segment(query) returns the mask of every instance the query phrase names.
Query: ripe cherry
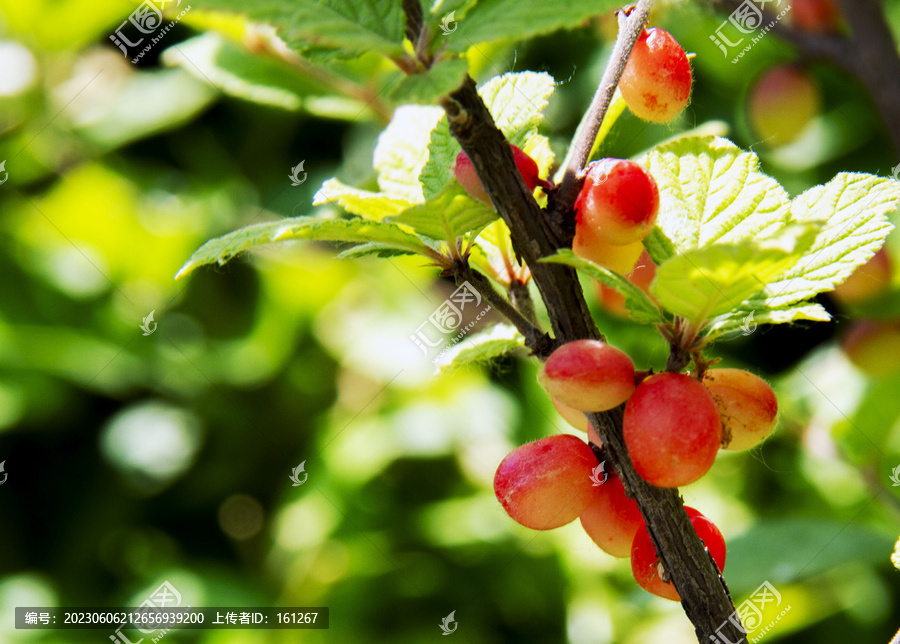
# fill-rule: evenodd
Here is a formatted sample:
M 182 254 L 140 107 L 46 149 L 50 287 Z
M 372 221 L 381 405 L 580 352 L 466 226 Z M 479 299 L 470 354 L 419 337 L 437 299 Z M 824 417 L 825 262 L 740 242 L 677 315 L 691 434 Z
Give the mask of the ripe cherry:
M 461 151 L 458 155 L 453 169 L 456 179 L 470 196 L 491 206 L 490 199 L 481 182 L 469 157 L 465 152 Z M 533 191 L 537 186 L 550 187 L 550 183 L 539 178 L 539 169 L 535 161 L 528 154 L 510 143 L 516 165 L 527 187 Z
M 555 528 L 569 523 L 579 516 L 591 502 L 594 496 L 590 474 L 597 461 L 592 450 L 583 440 L 568 434 L 559 434 L 523 445 L 510 452 L 499 465 L 494 478 L 494 490 L 497 498 L 510 517 L 522 525 L 533 529 L 544 530 Z
M 657 184 L 648 171 L 633 161 L 609 158 L 591 163 L 575 206 L 577 226 L 589 226 L 600 240 L 612 245 L 627 245 L 641 240 L 652 231 L 656 221 L 660 202 Z
M 653 545 L 646 527 L 638 530 L 634 538 L 631 551 L 632 571 L 635 579 L 642 588 L 661 597 L 675 601 L 680 601 L 680 596 L 671 581 Z M 721 573 L 724 568 L 726 556 L 726 546 L 724 538 L 715 524 L 696 510 L 686 506 L 685 510 L 697 535 L 705 545 Z
M 623 426 L 624 438 L 635 469 L 644 480 L 659 487 L 678 487 L 694 482 L 704 475 L 712 465 L 721 442 L 722 429 L 718 411 L 711 395 L 698 381 L 686 375 L 674 373 L 657 373 L 643 380 L 637 387 L 625 407 Z
M 596 340 L 580 340 L 567 343 L 558 348 L 549 356 L 538 377 L 540 383 L 554 399 L 579 411 L 604 411 L 614 408 L 627 400 L 634 390 L 634 364 L 627 354 L 603 342 Z

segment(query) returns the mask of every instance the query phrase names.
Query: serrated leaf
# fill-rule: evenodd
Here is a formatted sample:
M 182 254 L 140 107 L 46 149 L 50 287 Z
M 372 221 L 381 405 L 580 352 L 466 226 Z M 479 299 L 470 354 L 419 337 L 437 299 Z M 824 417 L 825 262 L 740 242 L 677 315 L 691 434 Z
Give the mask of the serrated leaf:
M 425 72 L 410 75 L 404 78 L 390 94 L 391 101 L 395 104 L 409 103 L 429 105 L 435 103 L 439 98 L 460 86 L 468 70 L 468 65 L 464 58 L 455 58 L 440 61 Z
M 671 241 L 657 225 L 643 240 L 643 244 L 645 249 L 655 264 L 659 265 L 666 261 L 675 255 L 675 248 Z
M 315 240 L 340 242 L 379 243 L 415 253 L 428 254 L 430 248 L 416 235 L 395 224 L 384 222 L 374 222 L 357 219 L 325 219 L 306 217 L 299 217 L 251 225 L 209 241 L 199 248 L 176 274 L 176 280 L 200 266 L 211 264 L 221 265 L 240 253 L 260 245 L 279 241 L 296 240 Z
M 554 79 L 549 74 L 542 72 L 521 72 L 519 73 L 508 73 L 493 78 L 480 87 L 478 91 L 492 115 L 497 126 L 503 133 L 509 142 L 521 148 L 525 146 L 528 136 L 536 131 L 544 116 L 544 112 L 555 89 Z
M 410 207 L 411 203 L 402 199 L 391 198 L 381 193 L 360 190 L 347 185 L 333 178 L 324 182 L 322 186 L 313 197 L 313 205 L 321 205 L 327 203 L 336 203 L 349 212 L 372 220 L 379 221 L 386 217 L 398 214 L 406 208 Z
M 785 225 L 790 217 L 790 197 L 777 181 L 759 171 L 759 160 L 755 154 L 743 151 L 731 142 L 721 137 L 703 136 L 677 139 L 653 149 L 639 161 L 650 170 L 661 192 L 658 225 L 673 244 L 678 253 L 716 243 L 728 243 L 768 237 Z
M 542 34 L 550 33 L 563 28 L 572 28 L 580 26 L 590 17 L 621 6 L 620 0 L 481 0 L 461 19 L 455 32 L 446 37 L 450 51 L 462 52 L 479 43 L 503 39 L 523 40 Z
M 664 309 L 691 321 L 699 326 L 712 317 L 726 313 L 739 307 L 744 301 L 763 289 L 769 282 L 795 263 L 811 245 L 819 228 L 811 222 L 806 225 L 798 225 L 784 231 L 778 237 L 730 244 L 715 244 L 683 252 L 660 265 L 650 289 Z
M 452 167 L 461 149 L 458 143 L 449 132 L 449 126 L 445 116 L 431 132 L 428 147 L 428 159 L 419 175 L 419 179 L 426 199 L 438 194 L 445 188 L 452 178 Z
M 401 2 L 394 0 L 261 0 L 254 2 L 243 0 L 192 0 L 193 8 L 238 12 L 256 21 L 268 23 L 276 27 L 281 38 L 292 48 L 301 52 L 312 49 L 332 52 L 344 57 L 356 56 L 371 51 L 394 56 L 401 56 L 404 37 L 405 18 Z
M 543 258 L 540 262 L 557 263 L 568 265 L 614 289 L 624 297 L 624 303 L 630 317 L 640 323 L 652 324 L 662 322 L 663 318 L 659 309 L 656 305 L 645 293 L 619 274 L 577 256 L 569 249 L 560 249 L 555 256 Z
M 555 82 L 549 74 L 535 72 L 506 73 L 488 81 L 478 91 L 492 115 L 497 126 L 511 143 L 522 149 L 534 158 L 542 174 L 546 173 L 553 161 L 553 156 L 547 138 L 537 134 L 537 129 L 543 118 L 543 113 L 555 88 Z M 451 135 L 446 117 L 443 117 L 431 132 L 428 144 L 428 158 L 419 175 L 425 196 L 430 198 L 443 190 L 452 180 L 452 167 L 461 148 Z
M 365 243 L 354 246 L 343 251 L 336 256 L 340 259 L 354 259 L 366 256 L 373 256 L 383 258 L 415 254 L 413 251 L 399 248 L 387 244 L 377 243 Z
M 468 196 L 462 187 L 454 183 L 436 197 L 423 204 L 416 205 L 391 218 L 391 222 L 410 227 L 418 233 L 435 240 L 449 242 L 466 233 L 478 230 L 496 220 L 500 216 L 492 208 Z
M 374 154 L 374 166 L 378 174 L 378 184 L 384 194 L 390 198 L 404 200 L 410 203 L 422 203 L 425 198 L 418 178 L 429 157 L 428 145 L 432 130 L 443 115 L 443 110 L 436 106 L 420 106 L 410 105 L 397 108 L 389 125 L 380 135 Z
M 442 375 L 463 368 L 491 362 L 519 348 L 524 346 L 524 339 L 512 325 L 498 324 L 487 331 L 475 334 L 458 343 L 437 359 L 435 374 Z
M 794 219 L 798 221 L 823 220 L 824 226 L 807 254 L 768 287 L 762 297 L 752 300 L 751 305 L 778 308 L 807 299 L 820 292 L 830 291 L 875 254 L 893 227 L 886 215 L 900 206 L 900 182 L 891 179 L 856 173 L 841 173 L 826 185 L 813 188 L 794 199 L 791 208 Z
M 749 324 L 751 330 L 755 325 L 770 324 L 787 324 L 802 321 L 814 321 L 827 322 L 832 318 L 825 308 L 816 303 L 804 303 L 784 309 L 740 309 L 714 318 L 707 326 L 703 335 L 709 339 L 743 335 L 745 326 Z

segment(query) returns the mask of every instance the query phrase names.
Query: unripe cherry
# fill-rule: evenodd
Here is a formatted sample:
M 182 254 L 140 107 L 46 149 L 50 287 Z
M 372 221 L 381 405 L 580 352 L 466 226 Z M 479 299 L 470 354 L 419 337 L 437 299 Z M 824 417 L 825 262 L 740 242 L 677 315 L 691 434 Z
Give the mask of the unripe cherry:
M 668 576 L 653 545 L 646 527 L 637 531 L 632 545 L 631 554 L 632 571 L 635 579 L 642 588 L 661 597 L 675 601 L 681 601 L 680 596 L 671 581 L 660 577 L 661 572 Z M 724 570 L 726 555 L 726 546 L 724 538 L 715 524 L 694 509 L 686 506 L 685 509 L 696 533 L 710 553 L 720 572 Z
M 584 530 L 597 546 L 610 555 L 623 558 L 630 556 L 632 544 L 637 531 L 645 524 L 636 501 L 627 496 L 620 478 L 614 473 L 609 473 L 606 482 L 601 485 L 593 485 L 594 499 L 581 515 L 580 520 Z
M 655 180 L 645 168 L 630 160 L 608 158 L 591 163 L 575 205 L 577 224 L 592 228 L 601 240 L 609 244 L 628 245 L 641 240 L 652 231 L 656 221 L 660 201 L 658 188 Z
M 704 475 L 712 465 L 721 442 L 722 429 L 718 411 L 710 394 L 698 381 L 686 375 L 674 373 L 657 373 L 643 380 L 637 387 L 625 407 L 623 426 L 624 438 L 635 469 L 644 480 L 659 487 L 678 487 L 694 482 Z
M 551 396 L 564 404 L 581 411 L 604 411 L 614 408 L 627 400 L 634 390 L 634 364 L 627 354 L 603 342 L 596 340 L 578 340 L 561 345 L 547 359 L 538 376 L 539 382 Z
M 765 440 L 775 428 L 778 408 L 777 399 L 772 389 L 764 380 L 744 370 L 729 368 L 707 369 L 702 382 L 714 400 L 722 422 L 724 448 L 733 451 L 750 449 Z
M 533 529 L 544 530 L 556 528 L 571 522 L 581 514 L 593 499 L 592 484 L 590 478 L 591 469 L 596 466 L 597 461 L 590 447 L 583 441 L 573 435 L 560 434 L 522 445 L 508 454 L 499 465 L 494 478 L 494 490 L 497 498 L 510 517 L 522 525 Z
M 615 245 L 607 243 L 600 238 L 596 231 L 576 218 L 576 228 L 572 248 L 573 253 L 577 256 L 590 261 L 611 271 L 624 275 L 631 272 L 644 249 L 641 240 L 627 245 Z
M 657 28 L 651 28 L 641 32 L 619 82 L 619 88 L 628 107 L 637 116 L 643 120 L 662 123 L 669 121 L 684 109 L 690 98 L 692 79 L 690 63 L 684 50 L 667 31 Z
M 491 206 L 490 199 L 469 157 L 465 152 L 461 151 L 457 156 L 453 171 L 458 182 L 470 196 Z M 539 169 L 535 161 L 526 153 L 514 145 L 510 144 L 516 165 L 527 187 L 532 191 L 539 185 L 546 187 L 551 184 L 539 178 Z

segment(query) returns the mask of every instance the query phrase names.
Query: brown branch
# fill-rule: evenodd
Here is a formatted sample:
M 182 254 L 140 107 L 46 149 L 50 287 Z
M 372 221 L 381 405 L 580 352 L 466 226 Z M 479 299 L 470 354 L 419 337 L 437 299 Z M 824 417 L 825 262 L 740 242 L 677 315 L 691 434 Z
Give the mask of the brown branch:
M 477 173 L 497 210 L 509 227 L 514 248 L 528 265 L 547 308 L 557 343 L 562 343 L 580 339 L 601 337 L 587 306 L 575 271 L 567 266 L 551 263 L 540 263 L 538 259 L 554 254 L 562 245 L 547 218 L 535 201 L 516 168 L 510 148 L 478 94 L 473 80 L 469 77 L 461 86 L 442 99 L 441 104 L 447 114 L 451 132 L 471 159 Z M 681 596 L 685 612 L 694 625 L 698 640 L 706 644 L 719 635 L 723 635 L 737 642 L 745 635 L 730 619 L 734 613 L 734 607 L 726 588 L 702 543 L 696 536 L 677 490 L 658 488 L 647 483 L 635 472 L 626 448 L 622 432 L 622 407 L 609 412 L 590 414 L 590 419 L 604 443 L 614 467 L 630 496 L 635 498 L 648 525 L 651 537 L 674 584 Z M 621 60 L 613 60 L 610 65 L 621 66 Z
M 581 173 L 587 164 L 601 125 L 611 102 L 628 59 L 641 32 L 647 24 L 649 8 L 652 0 L 641 0 L 628 14 L 624 10 L 619 13 L 619 33 L 613 48 L 610 59 L 597 90 L 587 111 L 584 115 L 576 131 L 563 164 L 565 169 L 558 190 L 551 194 L 550 212 L 551 220 L 565 232 L 567 239 L 574 235 L 574 222 L 569 215 L 572 210 L 583 180 Z
M 482 297 L 490 303 L 495 311 L 507 318 L 525 338 L 525 343 L 536 355 L 544 357 L 554 349 L 553 340 L 536 325 L 529 320 L 500 293 L 496 290 L 488 277 L 472 268 L 465 260 L 455 262 L 453 271 L 457 280 L 468 281 Z

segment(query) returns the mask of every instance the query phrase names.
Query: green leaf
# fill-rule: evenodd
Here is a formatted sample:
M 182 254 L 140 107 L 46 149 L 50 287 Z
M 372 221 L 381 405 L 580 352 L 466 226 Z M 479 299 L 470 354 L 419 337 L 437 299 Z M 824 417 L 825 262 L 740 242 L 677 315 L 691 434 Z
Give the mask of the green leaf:
M 732 244 L 716 244 L 683 252 L 659 266 L 650 290 L 666 310 L 689 320 L 699 326 L 709 318 L 737 309 L 745 300 L 761 290 L 771 281 L 795 263 L 811 245 L 819 228 L 811 223 L 805 226 L 793 226 L 777 237 L 759 241 L 744 241 Z
M 452 179 L 452 167 L 461 149 L 458 143 L 449 132 L 449 127 L 446 116 L 439 121 L 437 126 L 431 131 L 428 147 L 428 159 L 421 171 L 418 178 L 421 183 L 424 195 L 427 199 L 440 193 Z
M 502 131 L 510 143 L 524 149 L 528 137 L 537 130 L 544 117 L 544 112 L 555 89 L 554 79 L 549 74 L 542 72 L 522 72 L 518 73 L 508 73 L 493 78 L 478 89 L 479 93 L 492 115 L 498 128 Z
M 313 48 L 318 51 L 327 51 L 346 57 L 358 56 L 371 51 L 394 56 L 403 55 L 402 45 L 404 38 L 405 18 L 401 3 L 397 0 L 260 0 L 253 2 L 242 0 L 192 0 L 194 8 L 242 13 L 253 20 L 270 24 L 276 27 L 281 38 L 294 49 L 301 52 Z
M 321 205 L 327 203 L 337 203 L 349 212 L 371 220 L 379 221 L 386 217 L 398 214 L 411 205 L 408 201 L 392 198 L 380 193 L 361 190 L 348 186 L 333 177 L 325 182 L 313 197 L 313 205 Z
M 436 375 L 443 375 L 465 367 L 471 367 L 481 364 L 487 364 L 519 348 L 524 346 L 524 339 L 512 325 L 498 324 L 488 330 L 468 337 L 454 346 L 436 360 Z
M 853 563 L 865 563 L 882 566 L 891 550 L 892 540 L 861 524 L 835 520 L 803 518 L 763 520 L 742 534 L 728 541 L 728 584 L 733 594 L 738 597 L 751 592 L 765 580 L 775 585 L 791 583 L 812 577 L 840 566 Z
M 659 265 L 666 261 L 675 255 L 675 250 L 674 246 L 659 226 L 655 226 L 649 235 L 644 238 L 643 243 L 645 249 L 656 264 Z
M 376 243 L 415 253 L 428 254 L 430 248 L 418 237 L 398 225 L 385 222 L 373 222 L 357 219 L 326 219 L 306 217 L 299 217 L 251 225 L 207 242 L 196 251 L 176 275 L 176 279 L 188 274 L 198 267 L 209 264 L 222 265 L 239 253 L 263 244 L 291 240 L 315 240 L 341 242 Z
M 423 73 L 413 74 L 404 78 L 400 83 L 390 94 L 390 99 L 394 104 L 409 103 L 430 105 L 434 103 L 442 96 L 459 87 L 468 71 L 468 65 L 465 59 L 455 58 L 441 61 Z
M 714 318 L 707 326 L 704 335 L 710 339 L 752 334 L 758 325 L 767 324 L 783 324 L 801 321 L 816 321 L 827 322 L 832 318 L 825 308 L 816 303 L 803 303 L 784 309 L 752 309 L 743 308 Z
M 900 182 L 891 179 L 856 173 L 841 173 L 826 185 L 813 188 L 796 198 L 790 208 L 796 221 L 824 220 L 824 226 L 806 255 L 765 289 L 763 296 L 748 302 L 752 305 L 773 308 L 784 307 L 809 298 L 818 293 L 829 291 L 842 282 L 858 267 L 870 259 L 881 246 L 893 227 L 886 215 L 900 206 Z
M 373 256 L 383 258 L 416 254 L 412 251 L 381 243 L 365 243 L 354 246 L 343 251 L 336 256 L 340 259 L 354 259 L 367 256 Z
M 526 40 L 537 35 L 549 33 L 564 28 L 572 28 L 580 26 L 590 17 L 621 6 L 620 0 L 480 0 L 458 23 L 457 29 L 446 38 L 449 51 L 462 52 L 480 43 L 502 39 Z
M 378 184 L 384 194 L 390 198 L 404 200 L 410 203 L 422 203 L 425 199 L 422 188 L 418 178 L 429 157 L 428 145 L 431 137 L 431 132 L 444 114 L 442 108 L 435 106 L 419 106 L 411 105 L 397 108 L 389 125 L 379 136 L 374 155 L 374 166 L 378 174 Z
M 625 278 L 616 273 L 577 256 L 569 249 L 560 249 L 556 255 L 541 259 L 540 262 L 556 263 L 568 265 L 614 289 L 624 297 L 624 303 L 631 318 L 638 322 L 650 324 L 662 322 L 663 318 L 659 309 L 653 301 L 642 291 Z
M 416 205 L 391 218 L 392 223 L 408 226 L 420 234 L 435 240 L 451 242 L 461 235 L 481 229 L 497 219 L 499 215 L 492 208 L 468 196 L 462 187 L 454 183 L 438 196 L 423 204 Z
M 728 243 L 768 237 L 784 226 L 790 218 L 790 198 L 777 181 L 759 171 L 757 155 L 744 151 L 722 137 L 704 136 L 677 139 L 653 149 L 640 160 L 655 178 L 660 192 L 659 226 L 679 253 L 714 243 Z
M 536 132 L 543 118 L 543 112 L 555 88 L 555 82 L 549 74 L 533 72 L 506 73 L 487 82 L 478 91 L 495 120 L 496 124 L 510 142 L 531 155 L 537 163 L 542 173 L 546 172 L 554 160 L 547 139 Z M 443 116 L 431 132 L 428 144 L 428 158 L 418 177 L 427 198 L 440 193 L 453 178 L 452 167 L 461 148 L 450 133 L 447 119 Z

